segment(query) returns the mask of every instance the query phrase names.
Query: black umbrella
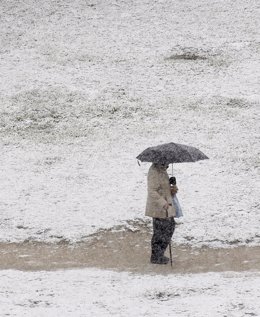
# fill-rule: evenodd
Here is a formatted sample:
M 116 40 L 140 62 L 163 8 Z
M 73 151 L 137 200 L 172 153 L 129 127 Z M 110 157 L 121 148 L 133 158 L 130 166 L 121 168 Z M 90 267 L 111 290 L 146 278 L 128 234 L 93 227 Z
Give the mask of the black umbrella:
M 209 159 L 206 155 L 196 148 L 194 147 L 181 144 L 173 143 L 168 143 L 160 145 L 154 147 L 150 147 L 146 149 L 141 153 L 136 158 L 142 162 L 151 162 L 161 164 L 179 163 L 184 162 L 195 162 L 200 160 Z

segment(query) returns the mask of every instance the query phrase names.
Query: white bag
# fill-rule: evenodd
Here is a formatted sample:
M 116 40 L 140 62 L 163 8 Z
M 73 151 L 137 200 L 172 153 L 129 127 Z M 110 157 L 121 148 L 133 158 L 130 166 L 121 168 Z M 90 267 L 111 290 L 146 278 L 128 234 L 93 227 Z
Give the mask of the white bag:
M 181 207 L 176 194 L 175 194 L 172 199 L 173 203 L 173 207 L 174 206 L 176 210 L 176 214 L 175 218 L 179 218 L 183 216 L 182 208 Z

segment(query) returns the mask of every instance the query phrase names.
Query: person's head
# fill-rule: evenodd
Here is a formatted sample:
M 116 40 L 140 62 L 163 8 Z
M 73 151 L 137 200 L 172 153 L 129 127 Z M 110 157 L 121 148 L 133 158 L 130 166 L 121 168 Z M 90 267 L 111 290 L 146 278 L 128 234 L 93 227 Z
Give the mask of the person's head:
M 154 164 L 156 168 L 164 170 L 167 170 L 169 166 L 169 164 L 165 163 L 156 163 Z

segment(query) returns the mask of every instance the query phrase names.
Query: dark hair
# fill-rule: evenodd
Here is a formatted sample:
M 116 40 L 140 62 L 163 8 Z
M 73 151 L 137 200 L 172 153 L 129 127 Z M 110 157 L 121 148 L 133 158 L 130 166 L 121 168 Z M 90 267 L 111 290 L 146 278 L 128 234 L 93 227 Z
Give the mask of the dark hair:
M 155 167 L 161 168 L 160 167 L 168 168 L 169 166 L 169 164 L 167 163 L 153 163 Z

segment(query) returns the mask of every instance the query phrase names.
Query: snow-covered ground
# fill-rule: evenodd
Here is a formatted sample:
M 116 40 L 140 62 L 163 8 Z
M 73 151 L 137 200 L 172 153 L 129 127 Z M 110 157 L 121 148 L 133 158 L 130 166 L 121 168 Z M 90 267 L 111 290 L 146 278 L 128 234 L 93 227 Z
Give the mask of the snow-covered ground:
M 39 317 L 46 316 L 82 317 L 95 316 L 137 316 L 159 316 L 230 317 L 260 316 L 260 273 L 253 273 L 241 274 L 229 272 L 220 274 L 206 273 L 208 274 L 167 276 L 160 275 L 154 276 L 148 276 L 132 275 L 107 271 L 89 270 L 73 270 L 62 272 L 28 272 L 4 271 L 0 272 L 1 284 L 0 297 L 1 311 L 0 316 L 35 316 Z
M 0 0 L 0 241 L 42 240 L 55 241 L 60 239 L 79 240 L 101 228 L 108 228 L 136 218 L 143 218 L 146 195 L 146 175 L 149 164 L 138 165 L 135 158 L 145 147 L 167 142 L 175 142 L 196 146 L 209 156 L 211 160 L 192 164 L 173 165 L 180 189 L 179 196 L 185 215 L 174 237 L 177 243 L 189 243 L 193 245 L 226 246 L 237 244 L 260 245 L 259 224 L 259 133 L 260 17 L 258 0 L 164 0 L 72 0 L 23 0 Z M 166 276 L 145 276 L 93 270 L 34 272 L 0 271 L 0 316 L 229 316 L 260 316 L 259 295 L 260 278 L 258 273 L 236 273 Z

